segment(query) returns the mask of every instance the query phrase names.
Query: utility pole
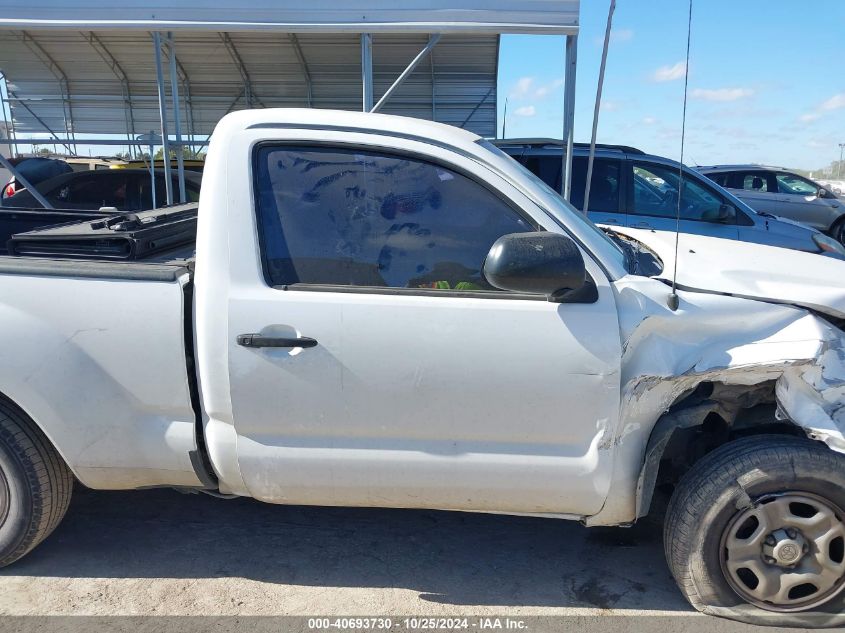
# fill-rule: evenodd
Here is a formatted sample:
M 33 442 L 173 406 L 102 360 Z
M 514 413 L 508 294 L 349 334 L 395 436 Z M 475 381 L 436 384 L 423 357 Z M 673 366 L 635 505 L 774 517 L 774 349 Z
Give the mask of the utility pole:
M 845 143 L 839 143 L 840 155 L 839 162 L 837 166 L 837 179 L 841 180 L 842 176 L 843 151 L 845 148 Z
M 501 138 L 504 139 L 506 138 L 507 111 L 508 105 L 508 97 L 506 96 L 504 104 L 503 120 L 502 127 L 502 134 Z

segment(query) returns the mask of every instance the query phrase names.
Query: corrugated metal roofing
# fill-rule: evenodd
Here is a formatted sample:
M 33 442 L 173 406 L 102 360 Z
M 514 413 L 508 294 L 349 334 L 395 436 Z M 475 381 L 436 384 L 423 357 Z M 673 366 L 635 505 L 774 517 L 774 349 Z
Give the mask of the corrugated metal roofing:
M 495 136 L 499 36 L 503 33 L 577 34 L 581 0 L 360 0 L 355 3 L 335 0 L 252 0 L 247 4 L 230 0 L 123 0 L 117 3 L 87 0 L 0 0 L 0 69 L 7 79 L 15 130 L 22 133 L 139 134 L 160 129 L 151 31 L 174 31 L 184 134 L 207 135 L 226 112 L 247 107 L 311 106 L 320 108 L 361 109 L 362 95 L 360 32 L 373 33 L 373 91 L 376 102 L 426 43 L 430 33 L 444 34 L 438 44 L 380 111 L 425 118 L 464 127 L 484 136 Z
M 77 133 L 91 134 L 142 133 L 159 129 L 154 50 L 150 33 L 132 31 L 0 30 L 0 68 L 7 79 L 16 131 L 23 133 L 46 132 L 45 126 L 61 135 L 68 128 Z M 230 110 L 252 107 L 309 106 L 306 73 L 295 51 L 294 38 L 298 41 L 311 81 L 311 107 L 360 110 L 362 90 L 359 35 L 355 34 L 278 33 L 265 31 L 227 33 L 231 46 L 219 32 L 180 31 L 174 37 L 179 71 L 184 133 L 209 134 L 218 120 Z M 496 106 L 496 83 L 499 35 L 447 34 L 386 104 L 382 112 L 431 119 L 460 126 L 487 137 L 495 134 Z M 427 34 L 384 34 L 373 35 L 374 94 L 377 100 L 427 42 Z

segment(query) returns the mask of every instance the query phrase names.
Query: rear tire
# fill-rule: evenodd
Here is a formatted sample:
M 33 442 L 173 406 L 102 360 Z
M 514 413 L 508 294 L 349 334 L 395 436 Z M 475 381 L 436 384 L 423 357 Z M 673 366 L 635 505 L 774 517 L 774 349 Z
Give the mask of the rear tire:
M 836 221 L 831 228 L 829 233 L 832 238 L 845 245 L 845 216 Z
M 686 599 L 699 611 L 749 623 L 782 626 L 829 626 L 845 624 L 845 511 L 845 457 L 814 441 L 789 436 L 755 436 L 731 442 L 708 454 L 689 471 L 676 488 L 669 506 L 664 529 L 664 546 L 669 567 Z M 796 580 L 809 572 L 808 582 Z M 807 525 L 798 530 L 793 529 L 804 521 Z
M 64 516 L 70 502 L 73 485 L 73 475 L 46 437 L 20 410 L 7 401 L 0 399 L 0 568 L 11 564 L 28 553 L 46 538 L 56 527 Z

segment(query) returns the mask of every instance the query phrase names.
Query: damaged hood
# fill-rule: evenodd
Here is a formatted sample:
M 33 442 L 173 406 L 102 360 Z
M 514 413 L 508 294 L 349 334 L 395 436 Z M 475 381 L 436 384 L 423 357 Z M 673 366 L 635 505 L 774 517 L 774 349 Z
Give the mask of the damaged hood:
M 679 237 L 677 277 L 679 289 L 709 292 L 778 303 L 797 305 L 836 317 L 845 318 L 845 262 L 834 258 L 782 248 L 711 237 L 681 233 Z M 640 242 L 659 256 L 664 265 L 663 271 L 654 277 L 670 282 L 675 262 L 675 233 L 613 226 L 611 230 Z

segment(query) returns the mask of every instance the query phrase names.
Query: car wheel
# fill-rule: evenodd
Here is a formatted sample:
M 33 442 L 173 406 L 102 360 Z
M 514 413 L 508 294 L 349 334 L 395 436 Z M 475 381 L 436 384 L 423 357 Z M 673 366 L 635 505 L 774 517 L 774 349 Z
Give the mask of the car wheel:
M 48 536 L 61 521 L 69 505 L 74 480 L 71 472 L 47 439 L 19 409 L 0 399 L 0 567 L 9 565 L 28 553 Z
M 845 217 L 838 220 L 833 226 L 830 231 L 830 235 L 842 244 L 845 245 Z
M 746 622 L 782 626 L 827 626 L 844 623 L 845 561 L 845 457 L 814 441 L 788 436 L 758 436 L 738 440 L 722 446 L 698 462 L 677 486 L 668 509 L 664 532 L 664 543 L 668 564 L 684 595 L 697 610 Z

